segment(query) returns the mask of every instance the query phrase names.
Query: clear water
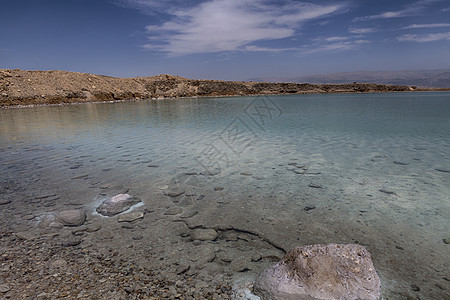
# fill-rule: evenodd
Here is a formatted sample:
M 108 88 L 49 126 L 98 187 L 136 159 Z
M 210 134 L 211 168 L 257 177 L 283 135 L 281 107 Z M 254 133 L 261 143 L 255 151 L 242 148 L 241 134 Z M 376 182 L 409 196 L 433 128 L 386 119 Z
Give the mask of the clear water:
M 89 211 L 89 222 L 116 228 L 112 233 L 117 239 L 85 237 L 84 247 L 111 247 L 119 249 L 132 242 L 136 251 L 151 248 L 157 258 L 163 257 L 170 263 L 187 260 L 199 249 L 211 249 L 217 257 L 192 276 L 205 277 L 204 270 L 237 276 L 244 271 L 256 274 L 294 246 L 321 243 L 360 243 L 370 251 L 376 268 L 383 282 L 383 294 L 389 296 L 414 294 L 425 299 L 437 299 L 449 294 L 450 247 L 442 241 L 450 237 L 450 92 L 428 93 L 306 95 L 187 99 L 8 109 L 0 110 L 0 163 L 1 197 L 13 201 L 0 207 L 0 226 L 17 231 L 45 231 L 39 224 L 45 216 L 70 207 L 83 207 Z M 129 232 L 113 221 L 93 214 L 95 207 L 104 199 L 124 191 L 142 199 L 147 210 L 141 230 L 144 238 L 132 240 Z M 188 237 L 194 227 L 215 228 L 220 234 L 218 240 L 192 243 Z M 226 239 L 225 234 L 248 234 L 253 240 L 242 246 L 244 239 Z M 169 190 L 184 190 L 184 195 L 173 198 L 164 195 Z M 180 215 L 167 215 L 165 210 L 177 206 L 182 208 Z M 258 252 L 264 259 L 252 262 L 249 257 Z M 421 292 L 412 292 L 410 284 L 419 285 Z M 222 254 L 234 258 L 220 260 Z

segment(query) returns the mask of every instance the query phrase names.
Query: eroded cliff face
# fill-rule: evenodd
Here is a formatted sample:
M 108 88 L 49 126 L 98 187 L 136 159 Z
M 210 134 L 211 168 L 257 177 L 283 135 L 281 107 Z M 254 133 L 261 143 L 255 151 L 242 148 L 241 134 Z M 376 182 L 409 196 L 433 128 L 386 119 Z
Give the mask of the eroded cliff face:
M 61 71 L 27 71 L 16 69 L 0 69 L 0 106 L 71 103 L 78 102 L 105 101 L 137 99 L 149 99 L 206 96 L 230 96 L 264 94 L 291 94 L 324 93 L 378 92 L 403 91 L 413 91 L 416 87 L 406 86 L 371 84 L 328 84 L 245 82 L 206 80 L 193 80 L 171 75 L 160 75 L 151 77 L 119 78 L 92 74 Z

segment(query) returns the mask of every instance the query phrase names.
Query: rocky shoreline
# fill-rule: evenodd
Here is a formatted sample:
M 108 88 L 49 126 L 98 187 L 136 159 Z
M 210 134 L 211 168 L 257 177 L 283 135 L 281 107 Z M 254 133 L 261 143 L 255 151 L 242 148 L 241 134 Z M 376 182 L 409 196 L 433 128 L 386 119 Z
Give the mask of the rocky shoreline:
M 404 85 L 388 85 L 369 83 L 330 84 L 288 83 L 250 82 L 187 79 L 182 77 L 169 75 L 161 75 L 149 77 L 119 78 L 93 74 L 62 71 L 28 71 L 17 69 L 0 69 L 0 107 L 94 102 L 120 101 L 127 100 L 154 99 L 193 97 L 239 96 L 252 95 L 334 93 L 399 92 L 414 91 L 421 90 L 416 87 Z

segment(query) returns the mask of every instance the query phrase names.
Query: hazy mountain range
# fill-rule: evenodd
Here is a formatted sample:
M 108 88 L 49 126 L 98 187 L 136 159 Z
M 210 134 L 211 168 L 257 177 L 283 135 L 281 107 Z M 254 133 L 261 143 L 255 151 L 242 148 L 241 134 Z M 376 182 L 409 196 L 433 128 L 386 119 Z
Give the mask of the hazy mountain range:
M 295 82 L 300 83 L 305 82 L 317 84 L 331 83 L 336 84 L 357 82 L 362 83 L 395 84 L 393 85 L 409 85 L 423 87 L 450 88 L 450 69 L 442 69 L 438 70 L 420 70 L 398 71 L 364 71 L 352 72 L 334 73 L 323 75 L 317 75 L 285 77 L 269 77 L 253 78 L 248 80 L 255 81 L 278 82 Z

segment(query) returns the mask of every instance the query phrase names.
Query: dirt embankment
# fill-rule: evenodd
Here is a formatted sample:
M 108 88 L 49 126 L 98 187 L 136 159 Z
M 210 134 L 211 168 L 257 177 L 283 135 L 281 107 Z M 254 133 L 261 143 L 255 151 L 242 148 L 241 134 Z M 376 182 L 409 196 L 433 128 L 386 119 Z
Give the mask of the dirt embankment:
M 0 69 L 0 106 L 30 105 L 41 104 L 55 104 L 81 102 L 106 101 L 136 99 L 169 98 L 204 96 L 229 96 L 267 94 L 286 94 L 376 92 L 409 91 L 417 90 L 415 87 L 398 85 L 386 85 L 367 83 L 335 84 L 281 83 L 221 81 L 213 80 L 193 80 L 171 75 L 161 75 L 150 77 L 120 78 L 84 73 L 61 71 L 27 71 L 16 69 Z

